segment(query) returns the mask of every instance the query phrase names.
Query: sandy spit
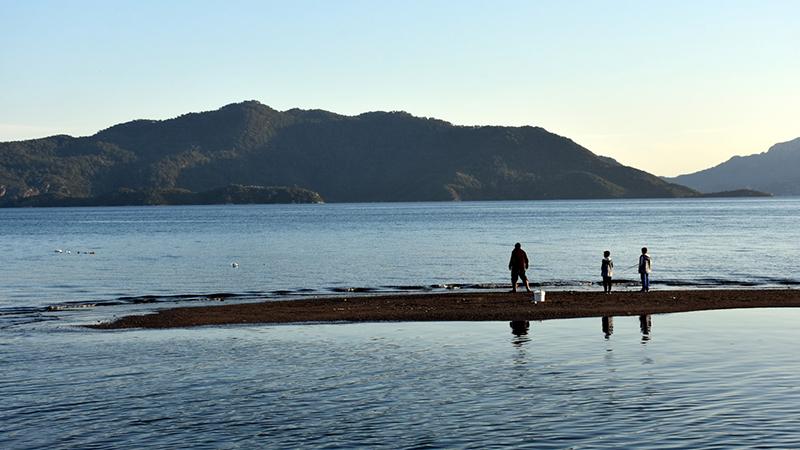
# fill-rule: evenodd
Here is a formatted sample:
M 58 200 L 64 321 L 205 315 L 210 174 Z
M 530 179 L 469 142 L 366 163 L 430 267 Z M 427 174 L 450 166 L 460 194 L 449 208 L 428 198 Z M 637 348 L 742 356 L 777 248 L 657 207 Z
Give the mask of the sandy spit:
M 494 321 L 543 320 L 586 317 L 623 316 L 721 309 L 776 307 L 800 307 L 800 290 L 777 289 L 773 290 L 695 290 L 636 292 L 619 292 L 605 295 L 600 292 L 548 291 L 544 303 L 532 303 L 530 294 L 497 292 L 461 293 L 456 292 L 429 294 L 335 297 L 212 306 L 171 308 L 145 315 L 123 317 L 110 322 L 86 326 L 98 329 L 150 328 L 154 329 L 190 327 L 208 325 L 295 323 L 312 322 L 449 321 Z

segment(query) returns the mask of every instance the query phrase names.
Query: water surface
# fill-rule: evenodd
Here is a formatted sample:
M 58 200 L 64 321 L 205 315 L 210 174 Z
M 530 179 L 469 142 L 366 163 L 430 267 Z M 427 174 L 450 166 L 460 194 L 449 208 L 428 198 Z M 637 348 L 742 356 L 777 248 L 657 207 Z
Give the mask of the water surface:
M 521 242 L 532 260 L 530 278 L 545 289 L 597 289 L 602 251 L 611 249 L 619 289 L 633 288 L 638 278 L 635 268 L 640 247 L 648 246 L 653 259 L 655 289 L 697 287 L 771 288 L 800 286 L 798 271 L 800 198 L 768 199 L 720 199 L 640 200 L 291 205 L 239 205 L 156 207 L 0 209 L 0 251 L 4 269 L 0 284 L 0 326 L 32 320 L 59 319 L 65 314 L 50 314 L 45 309 L 114 306 L 102 315 L 122 314 L 140 305 L 208 302 L 208 298 L 240 301 L 349 292 L 403 292 L 457 289 L 508 289 L 507 261 L 514 242 Z
M 0 335 L 0 444 L 1 448 L 97 449 L 188 448 L 578 448 L 799 448 L 800 440 L 800 362 L 796 354 L 800 311 L 761 309 L 652 316 L 648 334 L 643 336 L 639 317 L 614 317 L 612 334 L 606 335 L 601 318 L 532 322 L 526 335 L 514 335 L 508 323 L 394 323 L 338 325 L 206 327 L 186 330 L 99 332 L 66 327 L 7 331 Z

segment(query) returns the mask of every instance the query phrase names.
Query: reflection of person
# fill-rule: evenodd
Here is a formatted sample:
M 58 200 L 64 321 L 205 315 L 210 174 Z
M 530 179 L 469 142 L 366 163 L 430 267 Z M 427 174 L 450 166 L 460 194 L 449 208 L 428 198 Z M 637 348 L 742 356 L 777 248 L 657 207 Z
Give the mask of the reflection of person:
M 530 321 L 511 321 L 510 326 L 512 330 L 512 335 L 518 336 L 527 335 L 530 325 Z
M 608 339 L 613 333 L 614 326 L 613 325 L 613 317 L 609 316 L 603 316 L 602 319 L 602 329 L 606 339 Z
M 651 258 L 648 253 L 648 249 L 644 246 L 641 250 L 641 254 L 639 258 L 638 271 L 641 277 L 642 285 L 641 292 L 648 292 L 650 283 L 649 276 L 652 270 L 651 267 Z
M 512 343 L 515 347 L 520 348 L 526 343 L 531 340 L 528 335 L 530 326 L 530 322 L 526 320 L 516 320 L 510 322 L 511 331 L 514 336 Z M 524 362 L 523 358 L 520 362 Z M 519 355 L 524 357 L 524 354 Z
M 612 285 L 613 267 L 614 267 L 613 262 L 610 257 L 610 251 L 606 250 L 604 253 L 604 257 L 601 263 L 601 273 L 603 286 L 605 294 L 610 294 Z
M 651 330 L 652 326 L 651 315 L 648 314 L 644 315 L 639 315 L 640 326 L 640 330 L 643 335 L 649 337 Z
M 508 266 L 511 271 L 512 288 L 511 292 L 517 292 L 517 282 L 518 278 L 523 281 L 527 292 L 531 292 L 527 276 L 525 271 L 529 268 L 529 261 L 526 252 L 521 249 L 521 243 L 516 243 L 512 252 Z

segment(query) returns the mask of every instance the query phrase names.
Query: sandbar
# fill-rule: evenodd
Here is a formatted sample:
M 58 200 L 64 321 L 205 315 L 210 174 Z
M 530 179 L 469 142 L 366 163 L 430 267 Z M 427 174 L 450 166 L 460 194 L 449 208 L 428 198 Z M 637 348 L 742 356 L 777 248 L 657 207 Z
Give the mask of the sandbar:
M 121 329 L 136 328 L 159 329 L 217 325 L 346 322 L 423 321 L 498 321 L 543 320 L 590 317 L 643 315 L 720 309 L 800 307 L 800 289 L 775 289 L 707 290 L 691 290 L 653 291 L 646 293 L 622 291 L 606 295 L 601 292 L 571 291 L 547 291 L 545 302 L 533 303 L 531 294 L 502 292 L 461 292 L 327 297 L 235 304 L 164 309 L 150 314 L 125 316 L 111 321 L 86 326 L 98 329 Z

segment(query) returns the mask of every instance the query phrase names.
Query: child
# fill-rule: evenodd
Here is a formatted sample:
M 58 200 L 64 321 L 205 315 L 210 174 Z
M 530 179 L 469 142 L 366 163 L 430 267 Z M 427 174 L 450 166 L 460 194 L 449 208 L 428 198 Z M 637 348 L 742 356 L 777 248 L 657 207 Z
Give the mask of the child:
M 613 262 L 610 257 L 610 251 L 606 250 L 603 255 L 604 257 L 601 263 L 601 273 L 603 286 L 605 295 L 611 293 L 612 280 L 613 272 Z
M 651 267 L 651 258 L 648 253 L 648 249 L 644 246 L 641 250 L 641 255 L 639 259 L 638 271 L 641 277 L 642 285 L 641 292 L 649 292 L 649 287 L 650 283 L 649 276 L 652 270 Z

